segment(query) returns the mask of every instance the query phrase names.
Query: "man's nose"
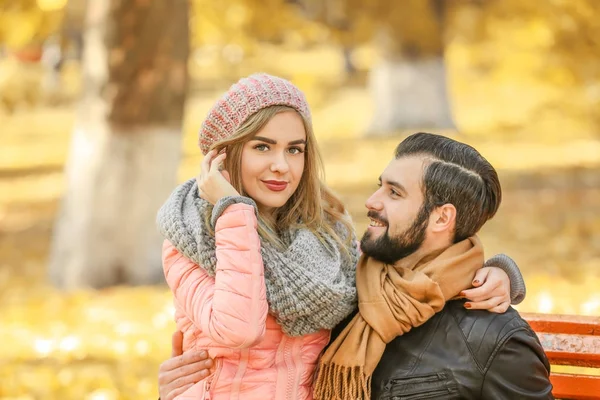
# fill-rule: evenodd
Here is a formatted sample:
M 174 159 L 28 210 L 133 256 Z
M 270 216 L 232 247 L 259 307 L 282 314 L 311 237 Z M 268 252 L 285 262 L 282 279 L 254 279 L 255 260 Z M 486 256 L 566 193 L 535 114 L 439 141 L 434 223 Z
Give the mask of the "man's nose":
M 366 202 L 365 205 L 367 209 L 372 210 L 381 211 L 383 208 L 383 204 L 379 198 L 379 190 L 378 190 L 369 197 Z

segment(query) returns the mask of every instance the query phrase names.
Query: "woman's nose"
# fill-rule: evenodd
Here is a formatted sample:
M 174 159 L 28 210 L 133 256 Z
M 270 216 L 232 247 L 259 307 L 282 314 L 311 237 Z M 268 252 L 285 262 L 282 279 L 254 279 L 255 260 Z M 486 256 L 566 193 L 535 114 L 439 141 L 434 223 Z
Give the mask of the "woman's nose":
M 278 154 L 274 159 L 271 165 L 271 171 L 273 172 L 286 173 L 289 171 L 289 165 L 284 154 Z

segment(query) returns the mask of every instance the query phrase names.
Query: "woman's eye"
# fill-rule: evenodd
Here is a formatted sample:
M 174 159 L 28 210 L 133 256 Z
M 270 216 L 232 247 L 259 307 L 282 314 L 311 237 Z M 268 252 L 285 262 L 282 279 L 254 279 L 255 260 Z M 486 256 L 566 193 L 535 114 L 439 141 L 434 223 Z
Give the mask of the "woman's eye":
M 393 196 L 400 196 L 400 194 L 394 190 L 392 190 L 394 189 L 390 190 L 390 195 Z
M 303 149 L 302 149 L 298 147 L 293 147 L 289 149 L 289 153 L 294 154 L 299 154 L 303 153 Z
M 267 151 L 270 148 L 265 144 L 259 144 L 255 146 L 254 145 L 254 150 L 255 149 L 261 152 Z

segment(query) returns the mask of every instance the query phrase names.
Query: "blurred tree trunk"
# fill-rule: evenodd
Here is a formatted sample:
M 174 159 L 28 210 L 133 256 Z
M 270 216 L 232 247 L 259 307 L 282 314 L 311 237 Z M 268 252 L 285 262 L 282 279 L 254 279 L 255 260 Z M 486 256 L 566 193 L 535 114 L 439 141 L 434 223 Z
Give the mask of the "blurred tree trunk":
M 68 58 L 82 61 L 84 24 L 86 19 L 85 14 L 87 7 L 86 7 L 88 0 L 68 0 L 64 12 L 61 28 L 58 33 L 59 44 L 61 59 L 57 69 L 59 73 L 65 62 Z
M 76 119 L 66 171 L 67 187 L 56 225 L 53 245 L 50 258 L 49 272 L 52 283 L 62 288 L 103 287 L 118 284 L 149 284 L 162 281 L 161 240 L 155 227 L 155 213 L 174 186 L 180 157 L 180 137 L 188 77 L 187 64 L 189 50 L 188 5 L 187 0 L 88 0 L 84 37 L 83 72 L 83 92 Z
M 374 105 L 374 114 L 368 133 L 373 135 L 390 133 L 396 130 L 405 129 L 454 128 L 447 91 L 443 35 L 444 9 L 443 0 L 409 0 L 401 3 L 391 2 L 386 23 L 375 36 L 375 45 L 379 51 L 380 60 L 369 72 L 369 87 Z

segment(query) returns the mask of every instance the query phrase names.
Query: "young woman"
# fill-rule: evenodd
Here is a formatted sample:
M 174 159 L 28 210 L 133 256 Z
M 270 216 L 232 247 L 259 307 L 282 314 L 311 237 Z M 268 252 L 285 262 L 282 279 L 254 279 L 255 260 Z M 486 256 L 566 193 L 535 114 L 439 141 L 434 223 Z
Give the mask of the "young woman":
M 287 80 L 264 74 L 258 74 L 239 80 L 212 108 L 201 128 L 199 144 L 205 157 L 200 175 L 177 188 L 159 212 L 157 225 L 166 239 L 163 248 L 163 262 L 166 279 L 174 294 L 177 326 L 183 333 L 183 352 L 206 349 L 215 362 L 211 375 L 186 390 L 176 399 L 311 399 L 315 368 L 319 355 L 328 342 L 330 330 L 356 309 L 355 267 L 360 254 L 350 220 L 342 204 L 320 180 L 322 165 L 312 129 L 310 112 L 303 93 Z

